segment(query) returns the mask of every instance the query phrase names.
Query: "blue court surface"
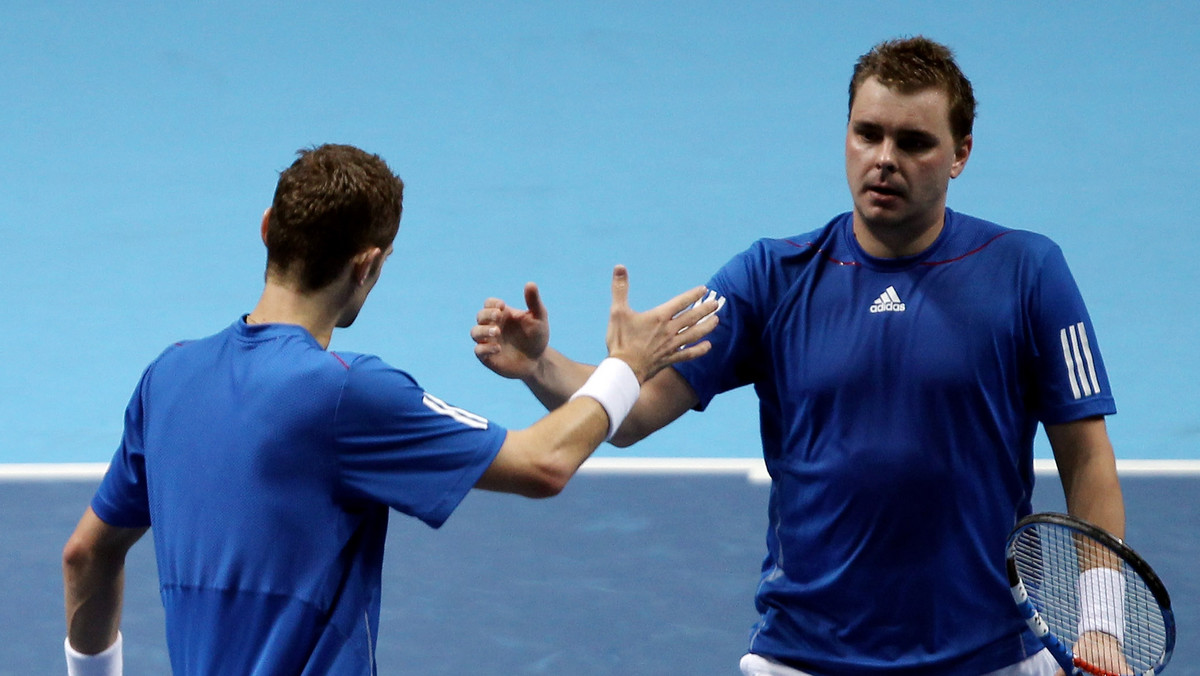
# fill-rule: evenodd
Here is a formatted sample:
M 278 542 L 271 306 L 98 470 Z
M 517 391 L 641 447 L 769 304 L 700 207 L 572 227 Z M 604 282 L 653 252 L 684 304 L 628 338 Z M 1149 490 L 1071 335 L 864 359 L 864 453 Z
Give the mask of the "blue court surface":
M 471 495 L 440 531 L 402 517 L 393 519 L 386 555 L 378 659 L 381 674 L 512 676 L 522 675 L 625 676 L 735 675 L 755 615 L 752 600 L 764 545 L 768 485 L 737 471 L 695 473 L 606 471 L 602 467 L 581 473 L 562 495 L 544 502 L 478 492 Z M 58 551 L 94 487 L 96 481 L 0 481 L 0 527 L 5 543 L 0 552 L 6 602 L 0 609 L 0 676 L 19 676 L 64 673 Z M 1200 475 L 1124 473 L 1123 485 L 1128 505 L 1129 542 L 1151 562 L 1171 592 L 1180 629 L 1175 659 L 1166 674 L 1200 675 L 1200 582 L 1194 572 L 1200 549 L 1194 526 L 1200 503 Z M 127 674 L 161 674 L 169 672 L 150 536 L 130 552 L 124 620 Z M 1040 473 L 1034 508 L 1062 511 L 1061 492 L 1053 475 Z
M 62 674 L 60 550 L 120 437 L 123 408 L 143 367 L 170 343 L 216 332 L 254 306 L 265 260 L 257 229 L 279 173 L 301 147 L 327 142 L 353 143 L 383 156 L 407 182 L 405 213 L 393 258 L 355 326 L 334 336 L 333 349 L 379 353 L 441 398 L 515 429 L 543 413 L 531 395 L 479 367 L 467 331 L 488 295 L 519 303 L 523 282 L 538 281 L 552 316 L 554 346 L 581 360 L 601 359 L 612 265 L 629 266 L 633 307 L 645 309 L 703 281 L 757 238 L 807 233 L 850 206 L 843 165 L 846 89 L 854 60 L 881 39 L 924 33 L 953 47 L 980 100 L 970 163 L 950 189 L 950 207 L 1009 226 L 1043 232 L 1061 244 L 1092 314 L 1119 411 L 1108 424 L 1123 470 L 1129 509 L 1129 541 L 1159 567 L 1175 598 L 1181 629 L 1178 655 L 1168 674 L 1200 673 L 1200 597 L 1195 566 L 1200 557 L 1200 349 L 1200 271 L 1193 148 L 1200 147 L 1200 3 L 880 2 L 748 1 L 483 2 L 479 0 L 322 2 L 92 3 L 17 0 L 0 6 L 0 127 L 6 134 L 0 173 L 0 401 L 0 674 Z M 605 461 L 688 458 L 751 463 L 759 454 L 756 401 L 747 391 L 731 393 L 630 449 L 603 448 L 589 471 L 550 503 L 477 493 L 436 534 L 397 516 L 391 536 L 379 660 L 383 674 L 732 674 L 755 615 L 751 601 L 763 548 L 766 486 L 739 473 L 607 473 Z M 161 616 L 149 542 L 133 550 L 126 621 L 129 674 L 165 674 Z M 1042 476 L 1039 507 L 1061 504 L 1055 479 Z

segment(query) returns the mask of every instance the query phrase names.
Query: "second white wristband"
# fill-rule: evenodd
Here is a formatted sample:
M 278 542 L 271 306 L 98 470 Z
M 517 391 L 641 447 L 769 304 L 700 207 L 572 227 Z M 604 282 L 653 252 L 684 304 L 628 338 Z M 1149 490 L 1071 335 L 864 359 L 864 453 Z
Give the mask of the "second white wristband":
M 64 641 L 68 676 L 123 676 L 123 661 L 122 634 L 118 631 L 115 642 L 108 648 L 98 654 L 89 655 L 78 652 L 71 646 L 69 638 Z
M 611 440 L 636 402 L 640 392 L 640 384 L 632 368 L 625 362 L 619 359 L 610 357 L 603 360 L 587 380 L 570 398 L 570 401 L 582 396 L 593 398 L 602 406 L 609 418 L 609 425 L 606 440 Z
M 1123 644 L 1124 639 L 1124 624 L 1125 582 L 1123 573 L 1117 570 L 1099 566 L 1081 573 L 1078 584 L 1078 589 L 1080 604 L 1080 616 L 1078 632 L 1080 636 L 1089 631 L 1101 631 L 1114 637 Z

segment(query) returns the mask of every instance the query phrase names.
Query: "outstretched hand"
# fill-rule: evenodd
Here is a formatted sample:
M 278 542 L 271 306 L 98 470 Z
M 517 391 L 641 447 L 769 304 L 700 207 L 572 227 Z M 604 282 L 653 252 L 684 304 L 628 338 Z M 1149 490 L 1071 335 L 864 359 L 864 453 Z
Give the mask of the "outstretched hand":
M 624 360 L 633 370 L 640 382 L 644 382 L 669 365 L 698 357 L 708 352 L 712 345 L 707 341 L 699 342 L 717 326 L 716 312 L 721 303 L 711 295 L 706 299 L 707 288 L 700 286 L 683 293 L 651 310 L 641 313 L 633 312 L 628 303 L 629 282 L 627 269 L 622 265 L 614 267 L 612 283 L 612 303 L 606 341 L 610 356 Z
M 536 284 L 531 282 L 523 287 L 527 310 L 520 310 L 510 307 L 502 299 L 488 298 L 477 315 L 477 325 L 471 329 L 470 335 L 476 343 L 474 350 L 477 357 L 483 364 L 496 373 L 507 378 L 526 378 L 532 375 L 537 367 L 538 360 L 546 350 L 549 340 L 548 312 L 543 304 Z

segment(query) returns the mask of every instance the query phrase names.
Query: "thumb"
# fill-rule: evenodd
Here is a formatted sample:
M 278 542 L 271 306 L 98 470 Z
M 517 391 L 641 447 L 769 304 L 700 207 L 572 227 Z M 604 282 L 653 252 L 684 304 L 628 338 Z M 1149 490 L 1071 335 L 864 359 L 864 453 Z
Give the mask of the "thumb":
M 537 284 L 533 282 L 527 282 L 524 288 L 524 295 L 526 307 L 533 316 L 543 320 L 546 316 L 546 310 L 540 298 L 540 293 Z
M 628 291 L 629 285 L 627 269 L 622 265 L 616 265 L 613 270 L 612 287 L 613 307 L 628 307 Z

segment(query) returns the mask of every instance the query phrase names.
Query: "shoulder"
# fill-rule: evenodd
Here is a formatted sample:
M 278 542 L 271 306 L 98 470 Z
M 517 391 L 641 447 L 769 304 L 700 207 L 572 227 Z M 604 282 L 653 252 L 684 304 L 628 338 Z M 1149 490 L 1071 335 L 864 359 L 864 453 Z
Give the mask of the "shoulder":
M 370 354 L 340 351 L 331 352 L 332 362 L 353 377 L 366 377 L 384 375 L 397 378 L 416 387 L 418 382 L 412 375 L 405 371 L 389 364 L 378 356 Z
M 344 387 L 342 398 L 343 403 L 371 408 L 380 406 L 384 408 L 418 404 L 424 399 L 424 392 L 417 380 L 408 372 L 392 366 L 376 355 L 338 352 L 331 354 L 343 379 Z
M 776 261 L 785 262 L 806 258 L 818 253 L 834 255 L 840 253 L 838 235 L 841 229 L 848 226 L 850 219 L 850 213 L 844 213 L 833 218 L 820 228 L 801 234 L 780 238 L 763 238 L 756 241 L 745 253 Z
M 848 256 L 841 250 L 841 239 L 838 235 L 841 228 L 845 227 L 851 217 L 848 213 L 837 216 L 820 228 L 804 233 L 788 237 L 759 239 L 746 249 L 732 258 L 719 273 L 732 281 L 760 281 L 770 283 L 791 277 L 813 261 Z
M 991 221 L 952 211 L 947 209 L 947 219 L 952 231 L 950 246 L 938 253 L 940 258 L 959 258 L 985 252 L 1006 257 L 1038 262 L 1050 256 L 1062 256 L 1058 245 L 1046 235 L 1032 231 L 1003 226 Z

